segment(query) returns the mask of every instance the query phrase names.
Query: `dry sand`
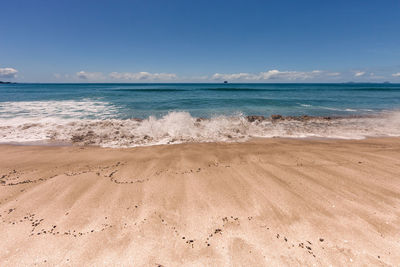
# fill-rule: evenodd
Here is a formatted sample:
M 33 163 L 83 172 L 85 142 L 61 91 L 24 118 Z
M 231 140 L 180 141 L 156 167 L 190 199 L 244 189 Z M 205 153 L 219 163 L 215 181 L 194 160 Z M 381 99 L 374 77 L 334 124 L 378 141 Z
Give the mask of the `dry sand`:
M 190 144 L 122 149 L 108 149 L 92 147 L 66 147 L 0 146 L 0 265 L 68 265 L 207 266 L 335 265 L 400 265 L 400 138 L 387 138 L 356 141 L 271 139 L 232 144 Z

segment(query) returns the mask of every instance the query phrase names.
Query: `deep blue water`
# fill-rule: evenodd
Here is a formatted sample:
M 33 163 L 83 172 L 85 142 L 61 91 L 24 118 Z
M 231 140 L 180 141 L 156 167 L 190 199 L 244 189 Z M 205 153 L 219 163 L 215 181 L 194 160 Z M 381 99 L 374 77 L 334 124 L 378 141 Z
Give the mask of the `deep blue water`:
M 151 115 L 161 116 L 171 111 L 186 111 L 196 117 L 211 117 L 215 115 L 231 115 L 239 113 L 246 115 L 261 115 L 268 116 L 272 114 L 293 115 L 333 116 L 354 115 L 373 113 L 385 110 L 400 109 L 400 84 L 7 84 L 0 86 L 0 118 L 11 118 L 15 116 L 40 116 L 40 112 L 47 113 L 46 116 L 84 118 L 97 118 L 112 117 L 124 119 L 129 118 L 145 118 Z M 87 112 L 86 108 L 91 102 L 102 107 L 97 110 L 92 107 L 91 112 Z M 85 103 L 72 113 L 67 111 L 74 108 L 75 101 Z M 32 103 L 45 106 L 41 109 L 30 110 Z M 47 103 L 60 108 L 46 108 Z M 78 113 L 80 107 L 83 113 Z

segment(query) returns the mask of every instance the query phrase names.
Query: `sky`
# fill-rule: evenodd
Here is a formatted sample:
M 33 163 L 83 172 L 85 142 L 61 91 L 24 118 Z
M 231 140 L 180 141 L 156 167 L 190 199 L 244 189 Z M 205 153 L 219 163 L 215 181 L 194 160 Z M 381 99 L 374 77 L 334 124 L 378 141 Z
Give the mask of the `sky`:
M 278 1 L 194 0 L 179 1 L 175 0 L 112 0 L 0 0 L 0 80 L 23 82 L 221 82 L 225 80 L 232 82 L 381 82 L 385 81 L 400 82 L 400 0 L 338 0 L 332 1 L 310 0 L 282 0 Z

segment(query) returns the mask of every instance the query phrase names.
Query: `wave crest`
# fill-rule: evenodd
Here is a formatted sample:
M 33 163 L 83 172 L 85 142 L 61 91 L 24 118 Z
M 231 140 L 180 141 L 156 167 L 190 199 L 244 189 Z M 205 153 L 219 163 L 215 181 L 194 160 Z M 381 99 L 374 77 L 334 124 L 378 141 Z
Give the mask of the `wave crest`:
M 144 120 L 134 119 L 121 120 L 117 119 L 92 120 L 74 119 L 36 119 L 32 118 L 0 119 L 0 142 L 6 143 L 15 142 L 26 142 L 45 141 L 66 142 L 81 145 L 97 145 L 105 147 L 127 147 L 192 142 L 227 142 L 244 141 L 254 137 L 290 137 L 297 138 L 312 137 L 358 139 L 367 137 L 390 136 L 400 136 L 400 112 L 388 112 L 369 117 L 336 118 L 308 117 L 284 117 L 277 115 L 266 118 L 259 116 L 251 116 L 247 117 L 241 114 L 233 116 L 216 116 L 209 119 L 196 118 L 191 116 L 188 112 L 171 112 L 164 116 L 159 118 L 152 116 Z

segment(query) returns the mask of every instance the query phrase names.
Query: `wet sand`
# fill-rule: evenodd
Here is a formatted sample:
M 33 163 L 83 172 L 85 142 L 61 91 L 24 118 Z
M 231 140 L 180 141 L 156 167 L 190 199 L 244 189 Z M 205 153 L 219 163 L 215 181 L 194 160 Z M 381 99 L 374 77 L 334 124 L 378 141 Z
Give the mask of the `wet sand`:
M 400 261 L 400 137 L 356 141 L 275 139 L 255 140 L 244 143 L 222 143 L 170 145 L 124 149 L 109 149 L 94 147 L 0 146 L 0 266 L 27 265 L 118 265 L 151 266 L 250 266 L 305 265 L 341 266 L 346 265 L 397 265 Z

